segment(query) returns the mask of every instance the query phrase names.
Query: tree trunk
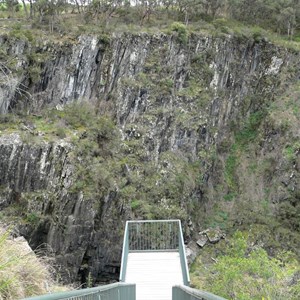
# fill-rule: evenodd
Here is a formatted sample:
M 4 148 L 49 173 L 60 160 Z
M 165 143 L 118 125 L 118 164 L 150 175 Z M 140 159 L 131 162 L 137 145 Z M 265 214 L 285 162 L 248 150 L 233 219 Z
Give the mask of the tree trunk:
M 188 23 L 188 12 L 186 8 L 185 13 L 185 24 L 187 27 Z
M 75 3 L 79 14 L 81 14 L 81 11 L 80 6 L 77 0 L 75 0 Z
M 26 0 L 22 0 L 23 5 L 26 17 L 28 20 L 29 15 L 28 17 L 28 12 L 27 7 L 25 1 Z
M 34 15 L 33 6 L 32 0 L 29 0 L 30 6 L 30 18 L 32 19 Z

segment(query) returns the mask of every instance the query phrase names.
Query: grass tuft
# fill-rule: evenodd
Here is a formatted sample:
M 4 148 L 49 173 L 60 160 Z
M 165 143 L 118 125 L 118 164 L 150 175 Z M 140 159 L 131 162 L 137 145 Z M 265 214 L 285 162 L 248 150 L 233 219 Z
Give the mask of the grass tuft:
M 9 236 L 9 231 L 0 228 L 0 299 L 11 300 L 19 299 L 31 296 L 44 294 L 49 292 L 48 288 L 54 284 L 50 274 L 48 265 L 34 253 L 25 241 L 21 239 L 11 239 Z

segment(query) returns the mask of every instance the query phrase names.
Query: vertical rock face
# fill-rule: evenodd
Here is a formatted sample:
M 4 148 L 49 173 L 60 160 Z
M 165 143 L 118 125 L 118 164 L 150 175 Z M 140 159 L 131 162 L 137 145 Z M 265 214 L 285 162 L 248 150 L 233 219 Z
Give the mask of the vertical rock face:
M 54 104 L 62 104 L 79 99 L 81 100 L 88 99 L 92 99 L 99 86 L 98 68 L 101 67 L 101 63 L 103 59 L 101 49 L 103 47 L 102 43 L 98 41 L 96 37 L 85 36 L 78 39 L 76 46 L 65 49 L 70 53 L 64 53 L 64 47 L 57 54 L 52 48 L 47 48 L 46 51 L 52 52 L 52 60 L 46 62 L 41 75 L 41 79 L 39 83 L 34 89 L 34 94 L 39 95 L 37 100 L 40 104 L 44 102 Z
M 59 178 L 63 177 L 65 185 L 68 181 L 69 170 L 66 165 L 67 149 L 68 145 L 64 143 L 50 144 L 46 144 L 36 147 L 23 143 L 17 133 L 0 137 L 1 170 L 5 170 L 0 179 L 0 185 L 7 185 L 16 192 L 30 192 L 38 190 L 47 190 L 60 184 Z
M 71 187 L 74 182 L 74 169 L 70 161 L 70 153 L 72 146 L 62 140 L 54 143 L 30 144 L 23 143 L 18 134 L 0 136 L 0 167 L 1 171 L 0 180 L 0 210 L 12 208 L 14 214 L 19 214 L 24 220 L 19 229 L 29 240 L 33 248 L 44 248 L 47 244 L 47 251 L 56 257 L 55 263 L 59 269 L 65 281 L 72 282 L 79 280 L 85 280 L 90 271 L 95 280 L 117 279 L 119 263 L 120 263 L 122 230 L 123 226 L 122 219 L 118 217 L 120 212 L 118 203 L 113 203 L 113 197 L 108 195 L 103 203 L 101 213 L 98 202 L 102 199 L 90 199 L 79 192 L 72 192 Z
M 0 87 L 0 113 L 14 112 L 23 109 L 33 113 L 44 107 L 56 107 L 76 101 L 89 101 L 95 104 L 100 113 L 113 115 L 124 141 L 137 140 L 144 152 L 147 160 L 157 161 L 163 153 L 170 151 L 188 161 L 202 160 L 204 165 L 203 151 L 208 151 L 230 136 L 230 126 L 237 126 L 251 113 L 259 110 L 274 96 L 274 89 L 278 86 L 282 68 L 286 68 L 292 60 L 291 54 L 267 42 L 241 41 L 233 37 L 217 38 L 192 35 L 187 44 L 183 44 L 176 36 L 139 34 L 115 34 L 109 41 L 106 37 L 82 36 L 77 40 L 63 44 L 52 44 L 48 42 L 38 46 L 19 41 L 11 41 L 2 37 L 0 41 L 7 54 L 17 56 L 17 63 L 10 69 L 2 70 L 0 76 L 4 80 Z M 117 191 L 107 191 L 105 196 L 94 198 L 72 189 L 75 177 L 71 156 L 73 144 L 62 140 L 52 143 L 44 141 L 38 144 L 22 141 L 19 134 L 0 134 L 0 209 L 16 205 L 26 207 L 27 215 L 20 211 L 29 222 L 20 227 L 34 248 L 47 242 L 66 281 L 85 280 L 90 271 L 94 279 L 117 278 L 119 270 L 124 220 L 131 215 L 118 200 Z M 211 171 L 207 165 L 203 177 L 205 183 L 208 179 Z M 32 64 L 39 69 L 37 78 L 33 78 Z M 33 60 L 32 53 L 41 55 Z
M 152 146 L 158 150 L 162 147 L 173 149 L 178 147 L 177 137 L 188 140 L 187 135 L 192 134 L 184 131 L 182 121 L 177 117 L 178 113 L 190 119 L 193 112 L 200 123 L 198 130 L 207 124 L 216 128 L 218 134 L 233 118 L 244 117 L 252 110 L 258 109 L 260 104 L 255 102 L 256 93 L 261 97 L 268 94 L 277 85 L 276 78 L 281 67 L 285 65 L 287 53 L 266 42 L 240 41 L 235 38 L 218 38 L 204 37 L 195 35 L 191 37 L 188 45 L 181 44 L 174 36 L 141 34 L 137 35 L 124 34 L 112 36 L 111 41 L 93 36 L 82 36 L 72 43 L 63 45 L 46 44 L 33 49 L 27 45 L 13 46 L 17 49 L 6 48 L 20 59 L 16 67 L 25 65 L 26 57 L 34 50 L 42 54 L 44 61 L 40 62 L 41 68 L 38 81 L 34 83 L 30 82 L 30 74 L 23 73 L 23 87 L 29 86 L 31 98 L 26 101 L 29 110 L 50 105 L 65 104 L 76 100 L 81 101 L 85 100 L 97 102 L 101 110 L 111 109 L 116 116 L 119 126 L 123 129 L 137 122 L 154 132 L 158 127 L 162 130 L 154 135 L 159 136 L 171 130 L 165 140 L 170 140 L 166 146 L 158 144 L 158 137 Z M 12 87 L 8 97 L 3 97 L 2 113 L 8 112 L 9 107 L 23 106 L 19 98 L 25 96 Z M 17 41 L 16 45 L 23 42 Z M 195 121 L 186 120 L 190 123 Z

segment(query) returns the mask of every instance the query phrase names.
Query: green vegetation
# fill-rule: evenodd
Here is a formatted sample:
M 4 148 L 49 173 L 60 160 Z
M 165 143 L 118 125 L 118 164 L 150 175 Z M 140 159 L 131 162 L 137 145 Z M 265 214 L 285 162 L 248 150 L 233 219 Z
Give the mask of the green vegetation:
M 299 30 L 300 8 L 299 1 L 291 0 L 284 1 L 280 0 L 271 0 L 267 1 L 257 0 L 253 1 L 245 0 L 196 0 L 140 1 L 133 6 L 126 0 L 112 0 L 103 1 L 97 0 L 87 3 L 81 0 L 73 2 L 42 0 L 30 1 L 28 5 L 25 1 L 15 0 L 5 0 L 1 6 L 0 13 L 3 18 L 18 18 L 17 22 L 9 22 L 3 27 L 8 30 L 11 28 L 11 34 L 17 38 L 34 39 L 38 32 L 50 31 L 57 39 L 61 35 L 77 35 L 85 33 L 92 34 L 104 34 L 108 37 L 112 31 L 117 32 L 137 32 L 146 31 L 151 32 L 164 31 L 173 33 L 182 44 L 187 44 L 190 33 L 195 32 L 202 32 L 219 35 L 234 34 L 242 39 L 246 38 L 258 42 L 266 38 L 285 46 L 299 49 L 298 43 L 300 34 Z M 35 30 L 35 34 L 28 30 L 28 24 Z
M 237 168 L 238 159 L 237 154 L 237 150 L 236 145 L 233 145 L 233 146 L 229 155 L 226 160 L 225 167 L 224 176 L 225 174 L 225 180 L 227 184 L 230 189 L 235 190 L 237 189 L 237 181 L 236 177 L 235 172 Z
M 97 126 L 104 126 L 100 130 L 104 130 L 98 134 L 106 134 L 112 124 L 106 124 L 105 118 L 100 117 L 96 117 L 96 115 L 94 107 L 88 103 L 80 103 L 76 103 L 65 106 L 64 109 L 59 110 L 55 108 L 45 109 L 36 114 L 25 115 L 19 114 L 12 114 L 0 115 L 0 129 L 2 134 L 14 132 L 20 132 L 24 142 L 30 140 L 30 143 L 48 141 L 53 142 L 65 138 L 69 141 L 75 140 L 89 128 L 94 135 Z M 101 125 L 102 120 L 103 124 Z
M 300 148 L 300 144 L 297 140 L 294 144 L 290 145 L 286 145 L 286 146 L 283 151 L 283 155 L 291 162 L 295 161 L 297 157 L 297 153 L 299 152 Z
M 212 208 L 213 214 L 206 219 L 206 224 L 225 228 L 228 233 L 232 233 L 234 226 L 244 230 L 251 231 L 253 236 L 261 243 L 266 251 L 277 257 L 282 249 L 293 252 L 299 260 L 300 253 L 298 247 L 300 241 L 299 194 L 296 185 L 298 172 L 297 167 L 299 156 L 299 141 L 298 137 L 299 117 L 295 112 L 299 99 L 299 86 L 297 82 L 292 82 L 288 89 L 283 89 L 284 93 L 276 95 L 273 102 L 261 107 L 259 111 L 253 113 L 246 119 L 240 119 L 230 124 L 233 134 L 230 139 L 225 139 L 217 148 L 219 156 L 217 162 L 216 169 L 224 168 L 222 174 L 223 179 L 214 190 L 214 198 L 218 199 Z M 294 69 L 290 68 L 282 73 L 283 78 L 294 73 Z
M 248 118 L 244 124 L 242 129 L 235 134 L 235 139 L 237 144 L 239 148 L 245 147 L 250 144 L 257 138 L 258 134 L 258 130 L 262 120 L 265 115 L 265 111 L 257 111 L 259 112 L 252 113 L 249 118 Z
M 300 286 L 299 274 L 300 270 L 300 265 L 291 253 L 286 252 L 278 255 L 274 258 L 269 256 L 263 248 L 252 240 L 253 236 L 248 236 L 238 230 L 228 242 L 224 242 L 216 248 L 214 253 L 208 253 L 204 254 L 198 258 L 191 268 L 191 273 L 192 285 L 197 288 L 206 290 L 229 299 L 247 300 L 276 299 L 295 299 L 299 296 Z M 213 261 L 208 257 L 213 256 Z
M 216 126 L 212 128 L 208 112 L 212 99 L 227 99 L 229 87 L 215 91 L 209 87 L 214 75 L 213 67 L 219 49 L 214 45 L 194 52 L 193 38 L 201 34 L 207 38 L 203 45 L 217 41 L 240 42 L 243 47 L 248 43 L 254 49 L 258 45 L 263 53 L 266 40 L 299 51 L 299 28 L 300 14 L 299 1 L 263 0 L 211 0 L 139 1 L 138 5 L 132 7 L 128 1 L 98 1 L 69 3 L 63 1 L 37 0 L 21 6 L 15 1 L 6 1 L 1 7 L 3 17 L 10 17 L 0 31 L 6 36 L 26 41 L 41 51 L 39 37 L 46 35 L 62 45 L 67 41 L 67 48 L 74 42 L 72 38 L 82 34 L 96 34 L 103 49 L 111 43 L 112 33 L 161 33 L 151 37 L 159 42 L 150 43 L 143 67 L 136 77 L 120 78 L 118 89 L 125 94 L 127 90 L 146 95 L 147 106 L 138 124 L 127 123 L 122 138 L 112 115 L 101 115 L 100 105 L 114 105 L 115 90 L 107 96 L 108 101 L 99 102 L 98 112 L 92 105 L 82 101 L 56 109 L 45 109 L 34 114 L 26 113 L 26 100 L 17 108 L 18 114 L 0 115 L 0 134 L 19 132 L 23 141 L 35 147 L 45 142 L 54 143 L 62 140 L 70 146 L 69 158 L 73 166 L 73 184 L 69 193 L 83 193 L 86 201 L 93 199 L 94 209 L 101 212 L 104 199 L 113 199 L 120 210 L 135 218 L 161 219 L 168 218 L 192 219 L 195 226 L 221 227 L 231 233 L 235 225 L 246 230 L 255 223 L 257 241 L 264 241 L 264 249 L 259 245 L 254 247 L 244 235 L 237 233 L 229 244 L 218 250 L 217 262 L 213 264 L 202 275 L 197 264 L 193 273 L 200 277 L 199 287 L 233 299 L 279 299 L 283 295 L 291 299 L 299 292 L 299 284 L 288 284 L 299 267 L 289 253 L 290 263 L 278 248 L 286 248 L 299 254 L 299 195 L 294 173 L 273 175 L 298 168 L 299 140 L 299 85 L 289 94 L 271 104 L 275 91 L 263 93 L 270 88 L 275 90 L 277 83 L 269 84 L 264 77 L 260 79 L 253 78 L 254 92 L 243 99 L 237 118 L 227 115 L 231 128 L 224 128 L 224 140 L 216 149 L 215 142 L 222 137 Z M 39 82 L 44 63 L 51 57 L 29 48 L 24 60 L 30 64 L 24 77 L 30 87 Z M 169 119 L 170 132 L 183 136 L 175 138 L 184 145 L 178 150 L 167 151 L 170 135 L 158 142 L 152 138 L 151 128 L 159 126 L 162 119 Z M 12 218 L 15 212 L 20 215 L 22 223 L 35 227 L 43 217 L 37 211 L 23 212 L 20 205 L 12 205 L 6 210 Z M 188 63 L 182 66 L 182 78 L 178 79 L 170 62 L 170 50 L 186 56 Z M 21 72 L 17 59 L 10 57 L 5 45 L 0 50 L 0 56 L 10 72 Z M 196 154 L 190 152 L 188 139 L 197 139 Z M 286 85 L 288 76 L 297 72 L 296 66 L 280 78 Z M 275 254 L 275 259 L 266 254 L 271 249 Z M 278 154 L 270 147 L 278 144 Z M 174 110 L 170 108 L 168 101 L 174 102 Z M 231 113 L 229 106 L 220 108 Z M 103 88 L 107 84 L 103 79 L 100 84 Z M 284 166 L 277 161 L 287 162 Z M 287 132 L 288 138 L 281 137 Z M 271 99 L 263 99 L 267 94 Z M 231 71 L 235 66 L 228 65 Z M 231 40 L 225 38 L 232 34 Z M 168 43 L 162 42 L 167 37 Z
M 7 300 L 12 300 L 19 299 L 31 296 L 44 294 L 49 292 L 49 289 L 53 290 L 54 286 L 54 282 L 50 274 L 50 267 L 46 263 L 46 262 L 39 258 L 31 251 L 27 247 L 24 243 L 17 242 L 9 238 L 9 232 L 0 228 L 0 299 Z
M 249 150 L 249 148 L 254 146 L 259 134 L 259 127 L 265 115 L 265 111 L 260 111 L 251 114 L 247 120 L 243 123 L 242 128 L 235 132 L 234 137 L 235 142 L 231 146 L 227 158 L 225 162 L 225 167 L 224 174 L 225 180 L 231 192 L 230 191 L 229 195 L 234 194 L 238 191 L 238 183 L 236 171 L 240 162 L 242 154 Z M 229 197 L 230 199 L 233 197 L 225 196 L 224 199 Z
M 177 38 L 179 42 L 185 45 L 187 44 L 188 40 L 188 32 L 187 27 L 183 24 L 178 22 L 174 22 L 171 26 L 171 31 L 177 33 Z
M 134 158 L 132 154 L 128 157 L 121 160 L 122 168 L 127 168 L 128 172 L 123 180 L 125 184 L 120 190 L 120 200 L 130 204 L 135 216 L 142 218 L 156 219 L 169 218 L 174 218 L 187 219 L 187 205 L 191 200 L 192 192 L 200 182 L 198 181 L 200 176 L 197 164 L 191 165 L 179 159 L 173 153 L 167 152 L 160 157 L 158 170 L 153 162 L 148 162 Z M 163 168 L 161 164 L 168 165 L 168 168 Z M 129 181 L 131 184 L 127 185 Z M 125 154 L 129 152 L 125 151 Z
M 144 134 L 141 127 L 135 137 L 122 141 L 115 124 L 110 117 L 98 115 L 93 107 L 89 103 L 82 102 L 68 105 L 61 110 L 53 109 L 45 109 L 37 115 L 22 115 L 8 114 L 1 117 L 0 129 L 2 134 L 8 134 L 14 132 L 19 132 L 23 142 L 38 146 L 45 142 L 56 142 L 62 139 L 70 144 L 70 158 L 74 167 L 74 183 L 71 189 L 71 193 L 83 192 L 86 198 L 99 199 L 99 204 L 108 193 L 113 193 L 117 190 L 116 197 L 121 204 L 138 218 L 160 219 L 173 218 L 187 219 L 187 211 L 194 211 L 197 205 L 197 201 L 193 201 L 193 193 L 202 183 L 200 162 L 196 161 L 192 163 L 171 152 L 163 152 L 158 158 L 158 162 L 147 159 L 146 150 L 140 140 Z M 40 215 L 34 212 L 26 214 L 21 214 L 24 218 L 23 222 L 33 225 L 39 222 Z M 19 211 L 16 206 L 13 211 Z M 131 128 L 130 123 L 127 130 Z M 132 129 L 136 125 L 132 124 Z

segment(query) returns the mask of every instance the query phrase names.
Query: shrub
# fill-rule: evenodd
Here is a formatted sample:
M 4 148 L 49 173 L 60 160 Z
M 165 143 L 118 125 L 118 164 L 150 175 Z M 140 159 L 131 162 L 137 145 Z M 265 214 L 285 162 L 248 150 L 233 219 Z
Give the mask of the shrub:
M 254 141 L 257 137 L 259 132 L 259 127 L 261 123 L 261 122 L 265 116 L 265 111 L 261 111 L 253 113 L 250 116 L 243 125 L 243 126 L 242 130 L 241 130 L 235 134 L 235 137 L 238 144 L 242 147 L 247 145 Z
M 254 27 L 252 31 L 252 36 L 255 42 L 259 42 L 263 39 L 263 35 L 262 30 L 260 27 Z
M 225 170 L 224 174 L 225 176 L 225 180 L 229 188 L 235 191 L 237 188 L 237 182 L 236 171 L 238 164 L 238 157 L 237 152 L 236 145 L 234 144 L 231 149 L 230 153 L 226 160 L 225 165 Z
M 141 202 L 139 200 L 135 199 L 131 201 L 131 209 L 134 210 L 138 209 L 141 205 Z
M 222 250 L 223 254 L 217 257 L 216 262 L 208 268 L 198 288 L 204 289 L 229 299 L 249 300 L 274 299 L 294 299 L 295 293 L 299 290 L 300 284 L 299 280 L 295 280 L 300 269 L 299 263 L 294 259 L 290 253 L 283 253 L 275 258 L 269 257 L 266 251 L 261 246 L 251 244 L 246 235 L 239 231 L 237 231 L 227 246 Z M 197 268 L 194 264 L 192 271 L 196 273 Z M 199 280 L 195 279 L 199 284 Z
M 188 40 L 188 33 L 187 26 L 182 23 L 178 22 L 173 22 L 171 26 L 171 31 L 177 33 L 177 37 L 179 42 L 183 44 L 187 44 Z

